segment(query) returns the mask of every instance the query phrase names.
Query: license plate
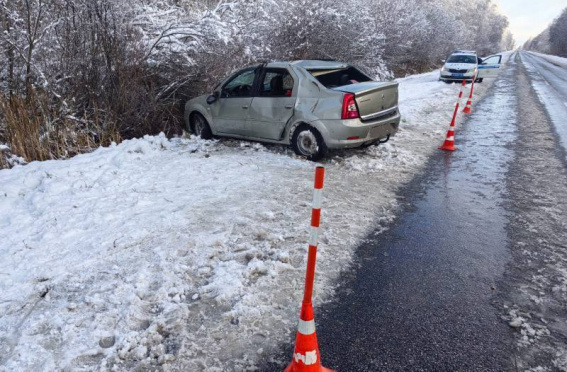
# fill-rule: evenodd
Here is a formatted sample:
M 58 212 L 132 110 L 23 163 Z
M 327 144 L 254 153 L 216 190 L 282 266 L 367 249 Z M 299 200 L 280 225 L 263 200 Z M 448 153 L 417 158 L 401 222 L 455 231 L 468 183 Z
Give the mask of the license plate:
M 452 75 L 452 76 L 457 77 L 464 77 L 464 74 L 462 73 L 455 73 L 453 74 Z
M 370 132 L 370 136 L 371 138 L 375 138 L 379 136 L 378 135 L 382 134 L 383 130 L 382 125 L 378 126 L 371 128 Z

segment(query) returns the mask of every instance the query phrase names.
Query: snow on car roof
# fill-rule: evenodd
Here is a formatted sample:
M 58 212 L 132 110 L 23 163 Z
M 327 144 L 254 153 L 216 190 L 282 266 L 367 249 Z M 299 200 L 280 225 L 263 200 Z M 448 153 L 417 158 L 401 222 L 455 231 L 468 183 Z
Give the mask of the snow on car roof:
M 476 51 L 464 50 L 457 50 L 452 53 L 454 54 L 471 54 L 476 55 Z
M 299 60 L 291 63 L 309 70 L 320 69 L 339 69 L 346 68 L 349 66 L 344 63 L 336 61 L 316 60 Z

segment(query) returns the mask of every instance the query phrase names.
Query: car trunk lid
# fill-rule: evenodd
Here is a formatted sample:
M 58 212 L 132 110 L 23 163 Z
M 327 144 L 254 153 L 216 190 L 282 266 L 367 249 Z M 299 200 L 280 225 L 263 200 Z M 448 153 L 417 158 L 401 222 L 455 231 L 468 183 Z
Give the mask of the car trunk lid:
M 376 120 L 396 113 L 398 102 L 398 83 L 394 82 L 378 82 L 370 81 L 368 82 L 357 83 L 333 88 L 333 90 L 354 94 L 357 106 L 362 120 Z

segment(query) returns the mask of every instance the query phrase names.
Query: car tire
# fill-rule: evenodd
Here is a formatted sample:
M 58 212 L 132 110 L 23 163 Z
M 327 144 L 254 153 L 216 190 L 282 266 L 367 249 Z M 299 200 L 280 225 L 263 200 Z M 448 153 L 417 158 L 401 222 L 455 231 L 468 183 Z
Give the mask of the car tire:
M 302 156 L 311 161 L 316 161 L 321 159 L 327 154 L 328 150 L 323 138 L 319 131 L 311 126 L 306 124 L 302 124 L 297 127 L 293 133 L 291 141 L 291 147 L 297 155 Z
M 195 136 L 199 136 L 203 139 L 207 140 L 213 137 L 211 129 L 206 119 L 199 113 L 195 113 L 191 115 L 190 120 L 191 130 Z
M 482 83 L 483 82 L 483 78 L 479 78 L 477 79 L 476 80 L 477 83 Z

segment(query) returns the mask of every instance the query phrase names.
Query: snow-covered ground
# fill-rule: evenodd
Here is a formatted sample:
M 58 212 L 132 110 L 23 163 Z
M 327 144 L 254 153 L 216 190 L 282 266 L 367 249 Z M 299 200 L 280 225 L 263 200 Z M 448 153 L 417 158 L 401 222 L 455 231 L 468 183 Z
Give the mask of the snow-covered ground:
M 567 58 L 541 53 L 530 51 L 528 53 L 538 56 L 560 67 L 567 68 Z
M 108 370 L 229 371 L 253 370 L 257 359 L 272 352 L 282 342 L 293 342 L 291 335 L 296 325 L 305 267 L 314 164 L 296 157 L 286 148 L 232 140 L 168 139 L 158 136 L 134 140 L 62 161 L 37 162 L 0 171 L 0 367 L 0 371 Z M 337 152 L 324 162 L 327 172 L 314 304 L 320 305 L 332 297 L 334 282 L 341 270 L 348 268 L 355 247 L 377 225 L 386 225 L 393 219 L 397 204 L 397 190 L 422 170 L 428 158 L 444 140 L 459 87 L 438 82 L 438 71 L 400 80 L 400 106 L 403 117 L 400 132 L 389 143 L 373 148 Z M 475 86 L 475 102 L 490 89 L 490 81 Z
M 540 101 L 545 107 L 550 119 L 554 122 L 555 131 L 558 136 L 563 147 L 567 152 L 567 127 L 564 120 L 567 116 L 567 87 L 564 82 L 567 78 L 567 58 L 564 58 L 529 52 L 531 53 L 521 53 L 523 63 L 530 76 L 532 85 Z M 557 67 L 560 60 L 564 61 L 564 68 Z M 542 57 L 545 61 L 533 56 L 534 55 Z M 555 57 L 552 61 L 549 59 Z M 553 63 L 549 64 L 544 61 Z

